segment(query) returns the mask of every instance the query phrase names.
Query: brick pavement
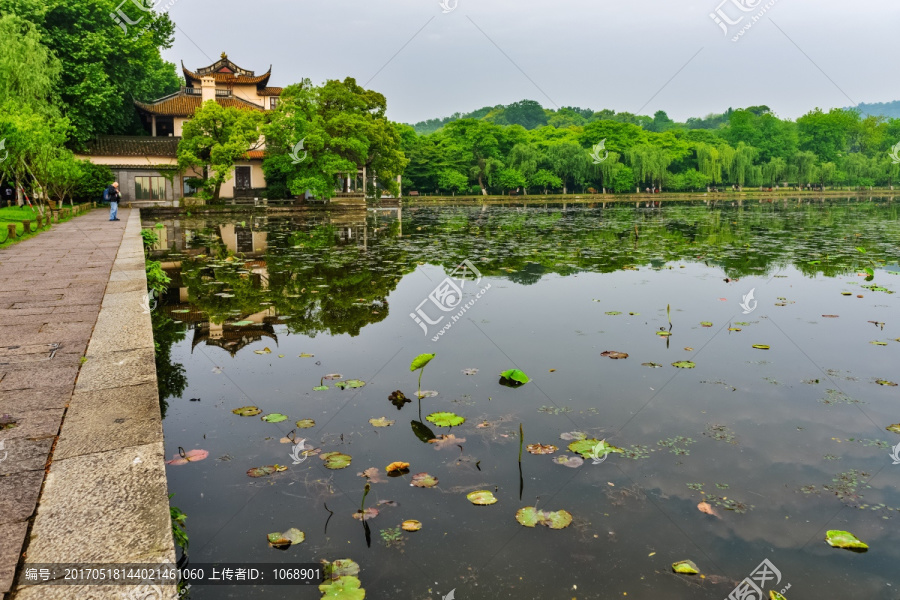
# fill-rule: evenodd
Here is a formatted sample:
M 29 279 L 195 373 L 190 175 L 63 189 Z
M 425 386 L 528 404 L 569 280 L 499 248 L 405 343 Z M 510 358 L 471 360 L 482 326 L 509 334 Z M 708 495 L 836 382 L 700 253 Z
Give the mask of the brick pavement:
M 53 449 L 69 404 L 89 341 L 96 322 L 130 213 L 129 208 L 120 212 L 121 222 L 109 222 L 107 210 L 96 209 L 64 223 L 56 224 L 48 231 L 0 251 L 0 416 L 7 413 L 16 420 L 16 427 L 0 430 L 0 545 L 0 599 L 7 597 L 33 519 Z

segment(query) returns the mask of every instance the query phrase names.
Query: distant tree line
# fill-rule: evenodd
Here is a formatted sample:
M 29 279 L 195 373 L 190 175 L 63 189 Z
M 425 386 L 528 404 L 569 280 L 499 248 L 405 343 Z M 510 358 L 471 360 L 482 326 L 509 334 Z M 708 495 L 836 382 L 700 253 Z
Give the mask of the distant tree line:
M 516 190 L 522 193 L 561 193 L 599 191 L 625 193 L 648 188 L 663 191 L 705 191 L 709 188 L 798 186 L 804 188 L 893 186 L 900 174 L 896 146 L 900 141 L 900 119 L 864 115 L 857 109 L 812 110 L 795 121 L 779 118 L 766 106 L 753 106 L 675 123 L 663 110 L 649 116 L 567 107 L 556 110 L 545 109 L 536 101 L 525 101 L 421 123 L 401 129 L 402 147 L 409 163 L 404 172 L 404 189 L 437 194 L 505 193 Z

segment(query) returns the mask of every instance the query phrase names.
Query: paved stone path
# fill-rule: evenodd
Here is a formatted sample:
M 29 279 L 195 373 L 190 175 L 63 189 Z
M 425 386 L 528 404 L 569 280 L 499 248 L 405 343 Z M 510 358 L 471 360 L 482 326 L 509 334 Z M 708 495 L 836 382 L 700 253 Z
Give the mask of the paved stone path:
M 16 420 L 16 427 L 0 430 L 0 587 L 0 600 L 9 600 L 16 568 L 24 551 L 25 563 L 151 562 L 174 559 L 169 524 L 150 314 L 142 314 L 141 298 L 147 293 L 138 210 L 120 210 L 121 222 L 110 222 L 106 210 L 94 210 L 30 239 L 0 251 L 0 417 L 7 413 Z M 19 588 L 15 598 L 120 597 L 116 586 L 87 590 L 61 586 L 42 591 L 40 587 Z

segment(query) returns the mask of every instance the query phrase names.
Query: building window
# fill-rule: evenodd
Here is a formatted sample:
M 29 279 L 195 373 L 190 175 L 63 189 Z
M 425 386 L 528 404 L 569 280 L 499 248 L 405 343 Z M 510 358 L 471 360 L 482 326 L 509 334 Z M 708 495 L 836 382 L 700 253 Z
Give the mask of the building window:
M 270 109 L 273 110 L 277 107 L 278 102 L 279 98 L 277 97 L 270 97 Z
M 166 191 L 165 178 L 161 177 L 145 176 L 135 177 L 135 200 L 165 200 Z
M 189 182 L 187 177 L 183 177 L 183 196 L 186 197 L 194 196 L 197 192 L 197 188 L 193 187 Z

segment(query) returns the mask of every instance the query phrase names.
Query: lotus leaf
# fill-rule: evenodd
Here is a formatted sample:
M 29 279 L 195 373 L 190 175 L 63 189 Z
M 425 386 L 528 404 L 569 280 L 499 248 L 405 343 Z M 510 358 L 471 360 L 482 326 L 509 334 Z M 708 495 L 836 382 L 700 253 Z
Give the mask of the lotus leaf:
M 467 494 L 467 498 L 473 505 L 490 505 L 494 504 L 498 501 L 492 492 L 485 490 L 478 490 Z
M 672 564 L 673 571 L 677 573 L 684 574 L 692 575 L 699 574 L 699 570 L 697 566 L 693 561 L 689 560 L 684 560 Z
M 833 547 L 854 550 L 868 550 L 868 545 L 859 540 L 856 536 L 849 532 L 840 530 L 828 530 L 826 534 L 826 542 Z
M 465 422 L 465 418 L 450 412 L 438 412 L 430 414 L 426 418 L 428 421 L 440 427 L 452 427 L 460 425 Z
M 413 486 L 423 488 L 432 488 L 438 484 L 438 479 L 430 474 L 422 472 L 412 476 L 410 485 Z

